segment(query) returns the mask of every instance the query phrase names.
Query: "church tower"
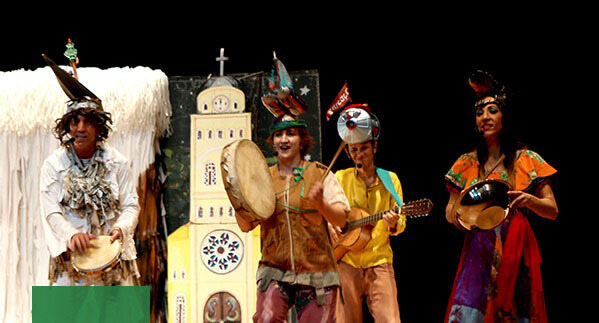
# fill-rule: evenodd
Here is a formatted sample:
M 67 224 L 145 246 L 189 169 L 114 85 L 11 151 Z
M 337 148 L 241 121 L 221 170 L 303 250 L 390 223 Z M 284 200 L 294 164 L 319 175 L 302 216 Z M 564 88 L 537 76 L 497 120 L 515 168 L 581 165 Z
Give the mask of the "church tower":
M 224 74 L 224 63 L 227 59 L 222 48 L 219 56 L 216 60 L 220 62 L 220 76 L 208 78 L 197 98 L 197 114 L 191 115 L 190 180 L 190 221 L 171 234 L 168 239 L 168 296 L 169 322 L 181 323 L 190 322 L 251 322 L 251 317 L 255 311 L 256 291 L 255 275 L 260 255 L 260 228 L 247 233 L 240 232 L 236 221 L 233 207 L 230 203 L 223 184 L 220 166 L 221 152 L 224 146 L 239 139 L 251 139 L 251 114 L 245 112 L 245 94 L 239 89 L 237 80 Z

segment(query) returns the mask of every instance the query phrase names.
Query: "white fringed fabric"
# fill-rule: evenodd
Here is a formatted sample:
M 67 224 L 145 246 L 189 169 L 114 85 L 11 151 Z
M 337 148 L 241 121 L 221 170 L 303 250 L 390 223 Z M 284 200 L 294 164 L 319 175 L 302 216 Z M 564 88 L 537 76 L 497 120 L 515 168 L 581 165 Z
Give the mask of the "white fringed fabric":
M 48 286 L 47 280 L 49 255 L 40 221 L 39 208 L 39 170 L 44 160 L 60 144 L 52 132 L 56 120 L 64 114 L 68 98 L 63 92 L 49 66 L 32 71 L 20 70 L 9 72 L 0 72 L 0 322 L 31 322 L 32 285 Z M 171 108 L 168 89 L 168 79 L 163 72 L 143 67 L 129 68 L 112 68 L 104 70 L 96 68 L 78 68 L 79 81 L 103 100 L 104 110 L 112 113 L 113 129 L 107 142 L 131 160 L 133 174 L 137 177 L 154 161 L 155 154 L 160 153 L 157 139 L 170 134 Z
M 170 117 L 171 111 L 168 92 L 168 79 L 163 72 L 143 67 L 102 69 L 94 68 L 78 68 L 79 81 L 102 100 L 105 111 L 113 113 L 113 130 L 117 132 L 128 131 L 138 129 L 153 129 L 159 138 L 169 133 Z M 0 72 L 0 130 L 14 132 L 21 136 L 26 135 L 38 128 L 48 129 L 53 127 L 54 121 L 62 116 L 66 110 L 66 102 L 68 98 L 61 89 L 49 66 L 31 71 L 20 70 L 9 72 Z

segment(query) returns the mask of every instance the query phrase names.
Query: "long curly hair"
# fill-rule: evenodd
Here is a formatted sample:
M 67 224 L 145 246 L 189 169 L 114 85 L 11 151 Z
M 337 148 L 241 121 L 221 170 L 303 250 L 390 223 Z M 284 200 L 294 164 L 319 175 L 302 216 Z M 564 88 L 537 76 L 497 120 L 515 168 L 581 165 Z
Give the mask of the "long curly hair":
M 71 121 L 79 115 L 83 116 L 92 123 L 97 132 L 97 142 L 101 143 L 108 137 L 109 133 L 112 129 L 110 126 L 112 123 L 111 113 L 93 108 L 79 108 L 81 109 L 74 110 L 64 115 L 60 118 L 56 120 L 56 125 L 53 130 L 56 138 L 60 141 L 62 146 L 66 146 L 74 140 L 69 134 Z

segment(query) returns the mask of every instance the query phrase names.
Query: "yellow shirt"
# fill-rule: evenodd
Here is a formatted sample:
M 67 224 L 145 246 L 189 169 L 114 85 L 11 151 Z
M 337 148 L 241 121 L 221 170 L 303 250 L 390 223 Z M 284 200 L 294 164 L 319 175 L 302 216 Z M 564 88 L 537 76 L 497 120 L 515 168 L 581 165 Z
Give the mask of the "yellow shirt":
M 371 214 L 382 212 L 390 209 L 397 204 L 389 192 L 387 191 L 382 182 L 377 176 L 374 182 L 368 187 L 365 184 L 357 175 L 355 168 L 350 168 L 337 171 L 335 175 L 343 188 L 351 207 L 358 207 L 368 211 Z M 389 227 L 385 221 L 381 220 L 377 222 L 372 231 L 372 238 L 362 251 L 349 251 L 341 260 L 356 268 L 366 268 L 379 265 L 385 263 L 392 263 L 393 257 L 393 253 L 390 244 L 389 236 L 398 234 L 404 231 L 406 223 L 405 216 L 401 215 L 397 223 L 396 232 L 391 232 Z M 400 198 L 403 200 L 403 195 L 400 182 L 397 176 L 394 172 L 389 172 L 393 184 Z

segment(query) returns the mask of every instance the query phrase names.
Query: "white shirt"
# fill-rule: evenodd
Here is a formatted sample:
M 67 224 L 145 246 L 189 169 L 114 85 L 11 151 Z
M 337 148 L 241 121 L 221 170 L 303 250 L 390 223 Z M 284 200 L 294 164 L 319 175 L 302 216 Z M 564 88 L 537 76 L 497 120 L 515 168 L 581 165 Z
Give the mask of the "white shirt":
M 88 232 L 90 225 L 86 217 L 81 217 L 60 203 L 65 195 L 63 180 L 68 170 L 72 167 L 76 167 L 67 156 L 67 151 L 63 146 L 53 152 L 44 162 L 40 172 L 40 195 L 41 217 L 46 239 L 51 256 L 56 257 L 66 250 L 72 236 L 80 232 Z M 122 249 L 121 259 L 126 260 L 136 259 L 136 252 L 133 237 L 138 220 L 139 208 L 138 196 L 136 190 L 136 185 L 131 175 L 129 163 L 126 157 L 108 145 L 104 145 L 104 152 L 103 157 L 107 171 L 105 180 L 109 183 L 112 193 L 120 205 L 120 215 L 116 216 L 111 210 L 107 216 L 105 229 L 107 234 L 114 227 L 120 228 L 122 233 Z

